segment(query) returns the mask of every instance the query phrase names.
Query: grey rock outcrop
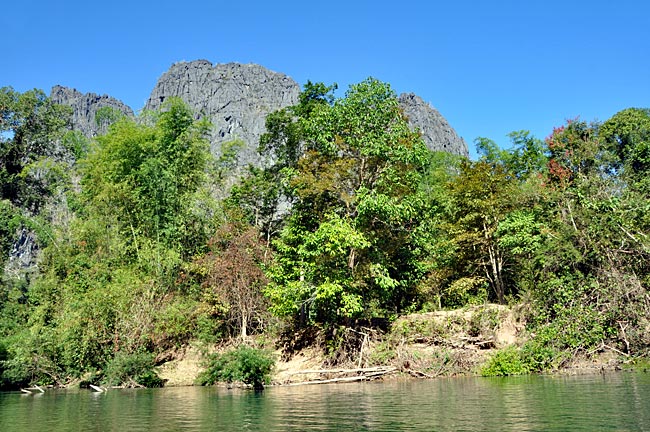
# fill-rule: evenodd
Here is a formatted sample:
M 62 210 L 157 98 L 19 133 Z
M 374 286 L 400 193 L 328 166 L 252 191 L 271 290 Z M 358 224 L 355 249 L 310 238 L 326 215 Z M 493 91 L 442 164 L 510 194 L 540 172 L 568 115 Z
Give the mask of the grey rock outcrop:
M 179 97 L 184 101 L 200 116 L 206 116 L 214 124 L 211 139 L 213 153 L 219 155 L 221 143 L 237 139 L 245 142 L 238 156 L 238 165 L 260 164 L 257 148 L 260 136 L 265 132 L 265 120 L 267 115 L 274 111 L 297 103 L 301 87 L 292 79 L 286 75 L 271 71 L 259 65 L 231 63 L 214 65 L 205 59 L 196 61 L 176 63 L 160 77 L 144 109 L 156 110 L 168 97 Z
M 428 148 L 433 151 L 445 151 L 450 153 L 468 157 L 469 154 L 467 144 L 456 132 L 450 125 L 446 119 L 434 108 L 418 96 L 412 93 L 404 93 L 399 96 L 399 103 L 408 119 L 411 127 L 419 129 Z
M 105 133 L 107 128 L 106 123 L 100 125 L 96 120 L 96 115 L 99 110 L 104 107 L 109 107 L 127 116 L 133 117 L 133 110 L 122 102 L 114 98 L 107 95 L 99 95 L 92 93 L 82 93 L 75 89 L 57 85 L 52 88 L 50 96 L 53 102 L 58 104 L 71 106 L 73 110 L 72 121 L 72 128 L 81 132 L 86 136 L 90 138 Z
M 36 234 L 32 231 L 22 226 L 18 231 L 7 260 L 4 264 L 3 274 L 4 278 L 11 280 L 25 279 L 37 271 L 37 264 L 39 252 L 38 244 Z
M 222 143 L 240 139 L 243 143 L 238 156 L 237 166 L 243 167 L 249 164 L 257 165 L 261 163 L 257 148 L 260 136 L 264 133 L 266 116 L 274 111 L 297 103 L 301 87 L 287 75 L 271 71 L 259 65 L 234 63 L 214 64 L 206 60 L 174 63 L 158 80 L 144 108 L 148 110 L 157 110 L 169 97 L 178 97 L 185 101 L 198 115 L 207 117 L 213 125 L 211 139 L 212 153 L 219 157 Z M 438 111 L 414 93 L 406 93 L 399 96 L 399 102 L 412 128 L 420 131 L 428 148 L 435 151 L 443 151 L 468 157 L 468 146 Z M 99 96 L 93 93 L 83 94 L 77 90 L 55 85 L 51 93 L 52 101 L 73 107 L 73 128 L 90 137 L 106 132 L 106 126 L 96 122 L 97 111 L 103 107 L 110 107 L 128 116 L 133 116 L 133 110 L 120 101 L 107 95 Z

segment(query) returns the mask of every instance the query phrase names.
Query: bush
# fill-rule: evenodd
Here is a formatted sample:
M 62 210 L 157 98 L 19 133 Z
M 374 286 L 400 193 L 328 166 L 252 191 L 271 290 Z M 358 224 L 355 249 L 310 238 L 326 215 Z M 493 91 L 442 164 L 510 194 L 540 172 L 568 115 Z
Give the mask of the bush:
M 518 349 L 514 347 L 509 347 L 499 351 L 493 356 L 489 360 L 482 368 L 480 372 L 482 376 L 498 376 L 521 375 L 531 373 L 528 365 L 524 362 Z
M 146 387 L 163 387 L 163 380 L 158 376 L 154 369 L 154 356 L 150 353 L 137 353 L 133 354 L 117 353 L 113 359 L 107 364 L 104 373 L 104 384 L 111 386 L 124 385 L 131 386 L 138 385 Z
M 8 351 L 6 349 L 3 343 L 0 340 L 0 389 L 4 389 L 7 384 L 6 380 L 4 376 L 4 371 L 6 367 L 5 364 L 9 357 Z
M 485 303 L 488 299 L 488 286 L 486 282 L 483 278 L 463 277 L 451 283 L 451 284 L 445 291 L 443 295 L 443 306 L 455 308 L 462 307 L 468 305 L 476 305 Z
M 269 352 L 243 345 L 235 349 L 221 354 L 218 353 L 211 355 L 207 363 L 207 369 L 199 376 L 198 381 L 200 385 L 211 385 L 217 382 L 241 382 L 245 384 L 250 385 L 257 389 L 263 388 L 264 384 L 270 382 L 270 374 L 274 364 L 274 360 Z

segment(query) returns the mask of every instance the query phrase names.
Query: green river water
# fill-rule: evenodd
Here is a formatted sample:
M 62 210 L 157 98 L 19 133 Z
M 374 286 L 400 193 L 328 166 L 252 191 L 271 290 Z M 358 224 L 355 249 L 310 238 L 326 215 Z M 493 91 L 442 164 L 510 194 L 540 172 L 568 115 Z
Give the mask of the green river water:
M 105 393 L 94 393 L 88 390 L 50 390 L 43 394 L 25 395 L 13 392 L 0 393 L 0 432 L 31 431 L 381 431 L 650 431 L 650 373 L 609 373 L 603 375 L 560 377 L 462 378 L 285 387 L 270 387 L 261 392 L 210 387 L 195 387 L 129 390 L 110 390 Z

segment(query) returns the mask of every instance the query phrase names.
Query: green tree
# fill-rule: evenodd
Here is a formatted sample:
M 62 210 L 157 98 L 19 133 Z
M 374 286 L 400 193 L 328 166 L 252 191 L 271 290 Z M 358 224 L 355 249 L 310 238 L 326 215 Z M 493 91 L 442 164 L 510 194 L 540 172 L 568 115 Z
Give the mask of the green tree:
M 207 140 L 208 123 L 194 121 L 191 110 L 178 99 L 169 99 L 155 119 L 157 123 L 153 127 L 127 119 L 116 122 L 107 134 L 97 138 L 98 146 L 84 162 L 83 193 L 85 200 L 104 216 L 119 214 L 120 234 L 130 242 L 130 246 L 136 254 L 143 252 L 137 239 L 170 248 L 188 257 L 194 250 L 201 235 L 192 229 L 197 225 L 193 211 L 197 209 L 195 202 L 197 198 L 196 193 L 205 180 L 205 170 L 209 155 L 209 148 Z
M 267 291 L 276 312 L 296 316 L 301 313 L 317 322 L 334 323 L 346 318 L 399 311 L 413 300 L 416 283 L 422 275 L 418 268 L 419 250 L 417 232 L 425 204 L 419 188 L 428 152 L 417 133 L 411 132 L 397 102 L 397 98 L 389 86 L 374 79 L 369 79 L 350 88 L 345 97 L 330 103 L 317 98 L 302 121 L 301 144 L 304 150 L 290 171 L 288 182 L 296 198 L 287 223 L 275 245 L 278 263 L 270 272 L 272 282 Z M 326 88 L 321 88 L 316 94 L 322 94 Z
M 48 176 L 47 161 L 61 160 L 67 151 L 62 144 L 62 140 L 68 128 L 72 109 L 54 103 L 40 90 L 33 90 L 22 93 L 15 92 L 11 87 L 2 87 L 0 91 L 0 166 L 0 189 L 1 197 L 32 213 L 38 213 L 49 192 L 49 181 L 53 179 Z
M 591 350 L 604 342 L 618 346 L 619 350 L 631 353 L 644 352 L 650 344 L 650 335 L 645 329 L 645 318 L 650 310 L 650 303 L 647 298 L 648 253 L 646 212 L 648 199 L 636 187 L 629 170 L 631 166 L 621 161 L 622 151 L 615 136 L 624 136 L 630 125 L 617 132 L 614 120 L 606 122 L 608 126 L 573 120 L 555 130 L 547 140 L 550 155 L 548 172 L 544 181 L 544 231 L 534 255 L 534 319 L 539 337 L 528 347 L 532 356 L 545 352 L 542 364 L 553 364 L 553 357 L 569 356 L 582 350 Z
M 122 119 L 112 125 L 107 135 L 99 137 L 81 164 L 81 192 L 67 195 L 76 210 L 69 222 L 55 227 L 53 231 L 56 241 L 44 249 L 40 265 L 43 274 L 29 288 L 26 300 L 30 309 L 29 322 L 8 339 L 9 371 L 14 381 L 25 380 L 64 382 L 87 371 L 103 369 L 109 366 L 126 367 L 143 352 L 157 353 L 183 341 L 191 332 L 196 316 L 179 312 L 179 305 L 192 312 L 194 305 L 178 282 L 183 263 L 205 249 L 207 228 L 213 215 L 203 201 L 208 195 L 202 189 L 208 160 L 207 125 L 194 119 L 189 109 L 178 100 L 170 100 L 159 113 L 147 114 L 147 119 Z M 112 361 L 117 354 L 127 363 Z
M 457 263 L 469 277 L 481 277 L 488 282 L 498 302 L 504 303 L 509 292 L 507 268 L 509 264 L 507 255 L 501 246 L 496 234 L 500 224 L 515 207 L 513 196 L 516 190 L 512 181 L 508 177 L 507 172 L 502 165 L 494 165 L 487 162 L 466 162 L 461 165 L 461 171 L 457 178 L 450 183 L 449 192 L 454 204 L 447 227 Z
M 623 170 L 623 177 L 633 186 L 645 188 L 646 194 L 650 189 L 650 183 L 648 179 L 650 171 L 650 109 L 629 108 L 618 113 L 604 123 L 599 130 L 599 135 L 604 141 L 610 152 L 615 155 L 614 170 Z
M 261 136 L 258 150 L 264 159 L 264 168 L 249 167 L 248 176 L 239 184 L 233 188 L 228 202 L 243 211 L 250 223 L 258 227 L 266 238 L 269 245 L 272 237 L 277 236 L 288 214 L 287 210 L 296 200 L 295 190 L 290 183 L 298 163 L 306 148 L 306 125 L 311 114 L 321 106 L 331 106 L 334 101 L 333 92 L 336 88 L 336 84 L 328 86 L 322 83 L 312 83 L 308 81 L 300 95 L 298 104 L 271 113 L 266 119 L 266 132 Z
M 109 106 L 103 106 L 96 111 L 95 118 L 95 122 L 99 129 L 101 134 L 107 133 L 110 126 L 126 116 L 121 111 L 113 107 Z
M 506 301 L 507 295 L 517 294 L 520 288 L 531 287 L 533 283 L 518 269 L 527 268 L 539 245 L 542 226 L 539 204 L 542 193 L 542 183 L 548 159 L 546 144 L 533 137 L 526 130 L 509 133 L 512 145 L 509 149 L 501 149 L 494 141 L 484 138 L 475 140 L 480 159 L 474 162 L 464 161 L 459 164 L 457 173 L 450 176 L 442 188 L 445 204 L 434 218 L 433 228 L 437 233 L 434 239 L 431 268 L 425 285 L 428 291 L 438 296 L 440 306 L 458 306 L 468 302 L 492 299 L 502 303 Z M 491 289 L 488 297 L 484 290 L 486 286 Z

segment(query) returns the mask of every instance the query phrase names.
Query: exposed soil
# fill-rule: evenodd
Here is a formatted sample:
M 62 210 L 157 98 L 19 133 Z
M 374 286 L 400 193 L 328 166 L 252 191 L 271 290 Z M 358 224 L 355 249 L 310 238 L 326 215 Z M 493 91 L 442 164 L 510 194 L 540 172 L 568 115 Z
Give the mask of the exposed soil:
M 176 386 L 189 386 L 194 385 L 198 376 L 203 369 L 202 365 L 203 356 L 201 351 L 197 346 L 190 345 L 177 354 L 177 358 L 167 362 L 157 368 L 158 375 L 165 381 L 165 386 L 173 387 Z
M 518 317 L 517 311 L 501 305 L 484 305 L 458 310 L 414 314 L 401 317 L 394 322 L 389 331 L 384 333 L 364 328 L 352 329 L 342 337 L 340 346 L 334 354 L 325 352 L 321 347 L 304 347 L 294 352 L 287 358 L 286 353 L 276 351 L 277 362 L 272 381 L 276 384 L 290 384 L 326 378 L 352 377 L 358 372 L 342 373 L 303 373 L 308 370 L 355 369 L 383 366 L 391 369 L 391 373 L 381 374 L 381 379 L 397 379 L 407 377 L 431 378 L 441 376 L 476 375 L 481 367 L 496 350 L 511 345 L 522 344 L 526 339 L 525 324 Z M 203 350 L 195 346 L 190 346 L 177 354 L 176 359 L 169 361 L 158 368 L 158 373 L 166 382 L 165 386 L 182 386 L 193 385 L 202 369 Z M 595 373 L 602 370 L 615 370 L 621 367 L 620 355 L 610 350 L 604 349 L 589 358 L 576 357 L 562 367 L 561 373 L 574 374 Z

